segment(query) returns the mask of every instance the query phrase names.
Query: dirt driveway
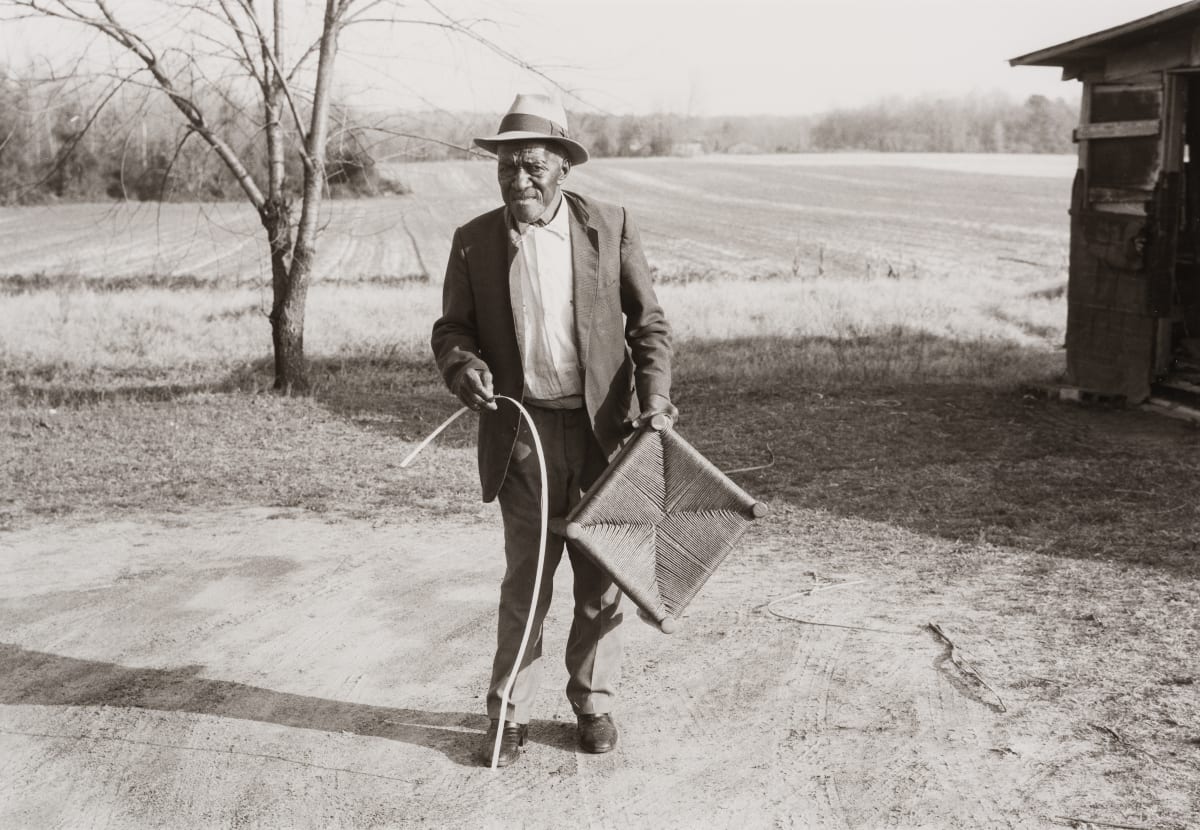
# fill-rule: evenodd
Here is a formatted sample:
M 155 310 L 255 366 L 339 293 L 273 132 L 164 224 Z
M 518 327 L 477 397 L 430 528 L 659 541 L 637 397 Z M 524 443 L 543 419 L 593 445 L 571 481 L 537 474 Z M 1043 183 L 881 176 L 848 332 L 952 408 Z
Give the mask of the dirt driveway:
M 1195 654 L 1195 629 L 1152 654 L 1138 648 L 1138 616 L 1198 607 L 1197 581 L 1137 566 L 1096 563 L 942 540 L 891 526 L 783 506 L 751 533 L 690 609 L 679 632 L 668 638 L 630 617 L 618 750 L 592 757 L 574 750 L 572 713 L 551 670 L 523 760 L 495 773 L 476 765 L 500 563 L 498 515 L 381 523 L 254 508 L 36 526 L 0 535 L 0 827 L 264 826 L 953 828 L 1083 826 L 1082 819 L 1148 827 L 1184 827 L 1199 813 L 1195 666 L 1174 664 L 1172 655 Z M 560 654 L 567 625 L 565 566 L 547 628 L 547 654 Z M 961 649 L 954 653 L 925 626 L 933 620 Z

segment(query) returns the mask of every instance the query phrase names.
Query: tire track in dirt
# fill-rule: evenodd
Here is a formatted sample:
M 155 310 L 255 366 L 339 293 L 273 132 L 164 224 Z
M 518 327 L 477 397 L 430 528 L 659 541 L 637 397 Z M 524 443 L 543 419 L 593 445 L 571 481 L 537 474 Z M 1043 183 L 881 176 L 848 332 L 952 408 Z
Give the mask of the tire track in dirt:
M 5 239 L 4 274 L 19 274 L 36 271 L 53 271 L 61 268 L 65 265 L 76 264 L 81 257 L 84 243 L 95 239 L 96 231 L 91 228 L 63 235 L 51 236 L 47 233 L 39 233 L 29 230 Z
M 951 747 L 978 744 L 994 725 L 994 712 L 957 688 L 933 666 L 939 650 L 914 626 L 910 631 L 890 618 L 870 612 L 872 591 L 869 585 L 857 594 L 810 596 L 802 615 L 813 620 L 863 623 L 871 628 L 886 625 L 895 632 L 846 631 L 838 641 L 818 640 L 806 659 L 813 665 L 799 677 L 815 680 L 797 689 L 790 717 L 794 738 L 776 746 L 777 765 L 791 769 L 793 777 L 800 779 L 824 768 L 839 795 L 837 809 L 848 812 L 826 817 L 847 826 L 909 828 L 929 814 L 944 811 L 946 826 L 964 826 L 957 817 L 997 815 L 1001 806 L 987 790 L 951 771 L 945 756 Z M 897 805 L 884 814 L 871 806 L 880 804 Z M 856 609 L 849 619 L 844 613 Z
M 1011 277 L 1003 263 L 979 252 L 1012 248 L 1003 244 L 1006 239 L 1018 242 L 1023 250 L 1043 243 L 1065 251 L 1065 227 L 1055 231 L 1033 220 L 1021 225 L 1024 215 L 972 219 L 979 213 L 957 209 L 957 190 L 942 205 L 926 191 L 879 204 L 874 200 L 846 205 L 830 202 L 831 194 L 784 188 L 778 194 L 751 177 L 713 183 L 707 175 L 696 182 L 685 167 L 662 169 L 645 167 L 597 170 L 629 191 L 636 215 L 652 217 L 645 233 L 653 262 L 660 259 L 703 270 L 786 272 L 800 259 L 805 269 L 815 269 L 818 244 L 824 251 L 824 261 L 831 275 L 856 276 L 871 268 L 875 273 L 892 265 L 906 274 L 988 274 L 999 279 Z M 720 228 L 726 244 L 702 262 L 662 240 L 697 237 L 696 227 Z M 853 215 L 854 234 L 847 233 L 847 219 Z
M 362 276 L 361 267 L 356 265 L 355 255 L 360 246 L 359 239 L 351 233 L 344 232 L 330 235 L 320 247 L 312 269 L 312 283 L 317 284 L 328 281 L 351 280 Z
M 179 262 L 186 262 L 186 266 L 177 265 L 171 269 L 173 273 L 186 273 L 198 276 L 210 276 L 215 280 L 221 280 L 226 273 L 236 275 L 235 282 L 243 282 L 255 283 L 264 272 L 264 266 L 259 256 L 256 240 L 246 236 L 229 243 L 223 243 L 219 245 L 204 246 L 205 255 L 197 257 L 187 257 L 195 243 L 193 239 L 180 243 L 179 249 Z
M 308 577 L 285 595 L 262 599 L 252 608 L 238 612 L 229 612 L 210 618 L 187 630 L 171 637 L 171 643 L 200 641 L 225 628 L 242 626 L 305 605 L 315 605 L 318 601 L 343 593 L 354 586 L 359 580 L 358 571 L 379 561 L 387 552 L 380 551 L 350 560 L 354 553 L 348 554 L 332 568 L 324 568 Z M 233 561 L 240 559 L 253 559 L 260 550 L 258 540 L 242 538 L 231 541 L 222 548 L 221 558 Z M 223 570 L 198 571 L 193 577 L 199 581 L 214 575 L 223 576 Z M 423 590 L 424 586 L 419 585 L 404 590 L 395 596 L 399 600 Z
M 829 680 L 837 665 L 841 631 L 831 636 L 779 629 L 762 639 L 763 617 L 747 613 L 734 616 L 735 626 L 722 619 L 723 634 L 719 646 L 686 657 L 670 647 L 662 662 L 688 664 L 677 678 L 650 677 L 661 684 L 659 707 L 671 714 L 669 733 L 655 723 L 649 726 L 662 737 L 650 736 L 649 741 L 685 747 L 692 760 L 688 774 L 689 786 L 702 788 L 728 809 L 729 815 L 707 815 L 701 820 L 708 826 L 741 826 L 739 816 L 762 815 L 763 805 L 773 805 L 775 819 L 781 821 L 795 808 L 797 788 L 804 789 L 803 781 L 790 775 L 787 770 L 819 766 L 820 742 L 810 740 L 800 744 L 792 710 L 800 706 L 809 722 L 821 723 Z M 679 783 L 669 774 L 661 779 L 649 778 L 639 796 L 617 808 L 608 805 L 601 814 L 603 826 L 636 825 L 657 806 L 674 801 Z M 846 825 L 828 798 L 816 812 L 808 801 L 803 811 L 809 827 L 842 827 Z M 812 759 L 808 767 L 788 756 L 799 746 L 802 759 Z M 688 821 L 686 810 L 677 817 L 681 827 Z M 744 713 L 739 719 L 728 717 L 733 710 Z M 694 632 L 702 642 L 710 632 Z M 804 702 L 792 705 L 797 696 Z M 741 771 L 730 777 L 730 769 Z
M 20 641 L 33 629 L 47 627 L 62 633 L 48 639 L 44 646 L 50 650 L 57 650 L 76 639 L 80 630 L 86 631 L 96 628 L 100 621 L 138 608 L 139 600 L 128 587 L 123 592 L 130 598 L 119 601 L 114 607 L 114 600 L 118 591 L 111 587 L 96 587 L 87 589 L 68 589 L 40 595 L 35 609 L 39 619 L 35 622 L 25 622 L 9 627 L 4 633 L 5 640 Z M 34 602 L 17 600 L 13 605 L 17 608 L 30 608 Z
M 778 219 L 779 211 L 881 222 L 889 226 L 901 225 L 927 228 L 931 226 L 968 231 L 986 230 L 990 233 L 1011 233 L 1026 237 L 1038 237 L 1057 240 L 1061 238 L 1061 229 L 980 221 L 942 216 L 913 217 L 910 204 L 898 203 L 895 211 L 858 209 L 790 202 L 779 202 L 768 199 L 737 195 L 724 191 L 716 192 L 647 173 L 624 169 L 610 172 L 625 182 L 632 193 L 674 193 L 687 204 L 693 205 L 705 203 L 719 205 L 723 212 L 733 207 L 753 208 L 771 212 Z

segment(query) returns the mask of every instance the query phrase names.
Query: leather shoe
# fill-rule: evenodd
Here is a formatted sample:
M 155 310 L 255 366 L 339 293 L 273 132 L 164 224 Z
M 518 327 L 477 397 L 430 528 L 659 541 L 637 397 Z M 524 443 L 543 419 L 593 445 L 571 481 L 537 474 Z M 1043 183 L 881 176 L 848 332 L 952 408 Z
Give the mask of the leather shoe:
M 601 754 L 609 752 L 615 747 L 618 737 L 617 729 L 610 715 L 606 713 L 600 714 L 577 714 L 579 746 L 583 751 L 594 754 Z
M 528 728 L 528 724 L 520 724 L 513 721 L 504 721 L 499 756 L 497 762 L 497 767 L 505 767 L 515 762 L 521 756 L 521 748 L 524 744 Z M 492 718 L 480 755 L 480 760 L 487 766 L 491 766 L 499 720 Z

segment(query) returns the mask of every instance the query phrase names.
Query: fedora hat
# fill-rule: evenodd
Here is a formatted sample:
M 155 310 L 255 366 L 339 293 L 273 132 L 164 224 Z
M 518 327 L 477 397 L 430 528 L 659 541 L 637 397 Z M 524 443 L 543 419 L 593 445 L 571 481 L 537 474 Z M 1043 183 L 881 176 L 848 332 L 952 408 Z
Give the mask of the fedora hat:
M 583 145 L 568 136 L 566 112 L 562 105 L 544 94 L 518 94 L 500 123 L 497 134 L 489 137 L 477 137 L 472 140 L 477 146 L 494 153 L 500 144 L 506 142 L 538 140 L 554 142 L 562 146 L 572 164 L 578 165 L 586 162 L 590 156 Z

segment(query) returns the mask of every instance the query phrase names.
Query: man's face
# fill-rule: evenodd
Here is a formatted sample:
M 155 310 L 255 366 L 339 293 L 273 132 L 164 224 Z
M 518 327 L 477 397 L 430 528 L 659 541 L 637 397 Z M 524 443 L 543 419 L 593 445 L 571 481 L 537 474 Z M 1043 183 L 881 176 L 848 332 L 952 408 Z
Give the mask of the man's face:
M 498 149 L 498 180 L 504 201 L 517 221 L 527 224 L 539 218 L 554 201 L 559 191 L 559 187 L 569 173 L 570 163 L 555 146 L 540 142 L 517 142 L 501 144 Z

